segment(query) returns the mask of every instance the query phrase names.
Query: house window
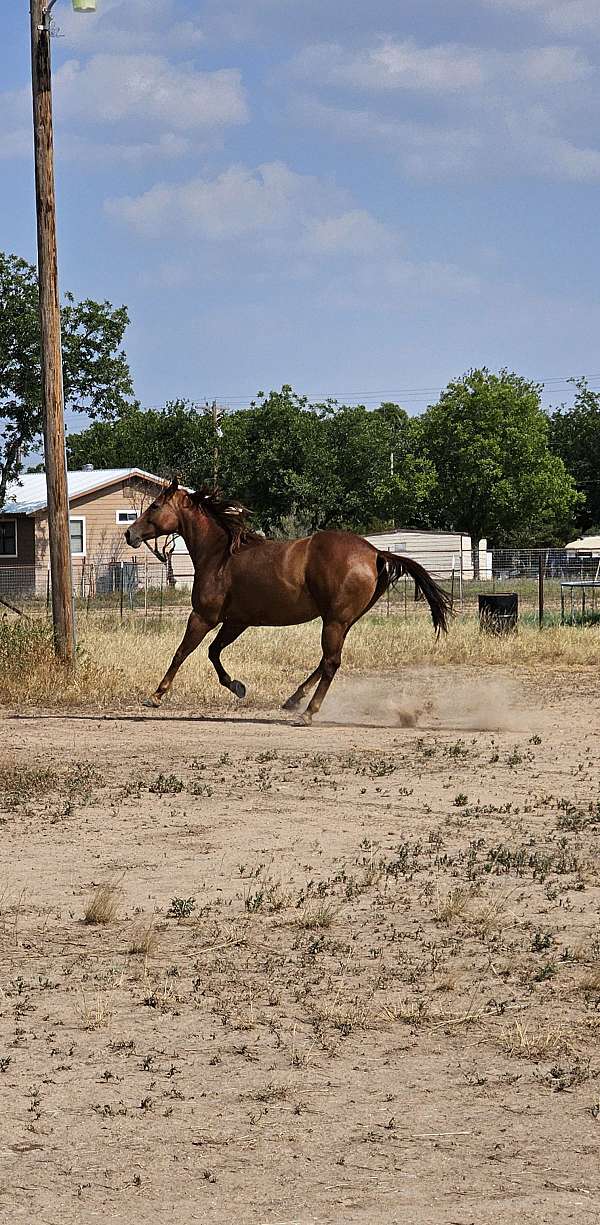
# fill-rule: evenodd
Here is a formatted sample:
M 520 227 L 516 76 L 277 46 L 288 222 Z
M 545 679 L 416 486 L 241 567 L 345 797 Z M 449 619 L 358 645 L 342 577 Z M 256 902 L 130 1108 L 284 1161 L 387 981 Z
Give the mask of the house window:
M 85 517 L 76 517 L 69 520 L 70 526 L 70 532 L 71 554 L 74 557 L 80 557 L 85 555 Z
M 16 527 L 16 519 L 7 519 L 5 520 L 0 520 L 0 556 L 8 556 L 17 557 Z
M 135 510 L 118 510 L 116 513 L 116 523 L 125 525 L 136 521 L 139 516 Z

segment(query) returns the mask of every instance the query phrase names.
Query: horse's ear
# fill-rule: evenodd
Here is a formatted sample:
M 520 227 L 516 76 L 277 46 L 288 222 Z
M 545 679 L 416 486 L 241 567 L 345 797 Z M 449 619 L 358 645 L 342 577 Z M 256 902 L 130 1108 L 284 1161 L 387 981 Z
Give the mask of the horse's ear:
M 169 486 L 164 490 L 164 494 L 165 498 L 168 498 L 176 492 L 179 486 L 177 477 L 173 477 Z

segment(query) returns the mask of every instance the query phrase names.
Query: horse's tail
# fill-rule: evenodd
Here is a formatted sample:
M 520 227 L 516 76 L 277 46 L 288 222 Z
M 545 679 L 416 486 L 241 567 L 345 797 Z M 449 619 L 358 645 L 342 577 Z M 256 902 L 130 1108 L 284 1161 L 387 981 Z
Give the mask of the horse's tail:
M 387 572 L 387 586 L 394 586 L 403 575 L 409 575 L 415 583 L 416 588 L 425 598 L 429 605 L 434 626 L 438 637 L 441 632 L 447 633 L 449 620 L 452 613 L 452 601 L 450 595 L 437 583 L 423 566 L 412 558 L 404 554 L 395 554 L 382 550 L 378 550 L 378 568 L 382 577 Z

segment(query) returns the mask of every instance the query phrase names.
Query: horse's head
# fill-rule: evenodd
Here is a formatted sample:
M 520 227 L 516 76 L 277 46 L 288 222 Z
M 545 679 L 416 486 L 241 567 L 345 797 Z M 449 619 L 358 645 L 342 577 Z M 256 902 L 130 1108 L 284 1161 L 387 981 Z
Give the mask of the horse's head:
M 125 532 L 125 539 L 132 548 L 137 548 L 145 541 L 155 540 L 159 537 L 169 536 L 179 531 L 180 517 L 179 501 L 182 495 L 178 493 L 178 482 L 175 478 L 169 486 L 161 492 L 147 509 Z

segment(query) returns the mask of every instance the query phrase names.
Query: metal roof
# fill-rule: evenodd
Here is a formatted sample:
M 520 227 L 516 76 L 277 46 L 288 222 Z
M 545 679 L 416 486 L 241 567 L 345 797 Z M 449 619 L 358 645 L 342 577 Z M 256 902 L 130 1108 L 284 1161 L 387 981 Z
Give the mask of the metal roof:
M 567 550 L 596 552 L 600 551 L 600 536 L 591 536 L 583 537 L 568 543 L 564 546 Z
M 45 472 L 22 474 L 17 481 L 9 482 L 5 505 L 0 509 L 0 513 L 9 514 L 33 514 L 47 507 L 46 476 Z M 136 468 L 118 468 L 112 469 L 85 471 L 71 471 L 67 473 L 69 501 L 129 478 L 136 477 L 149 480 L 160 485 L 164 484 L 163 478 Z

